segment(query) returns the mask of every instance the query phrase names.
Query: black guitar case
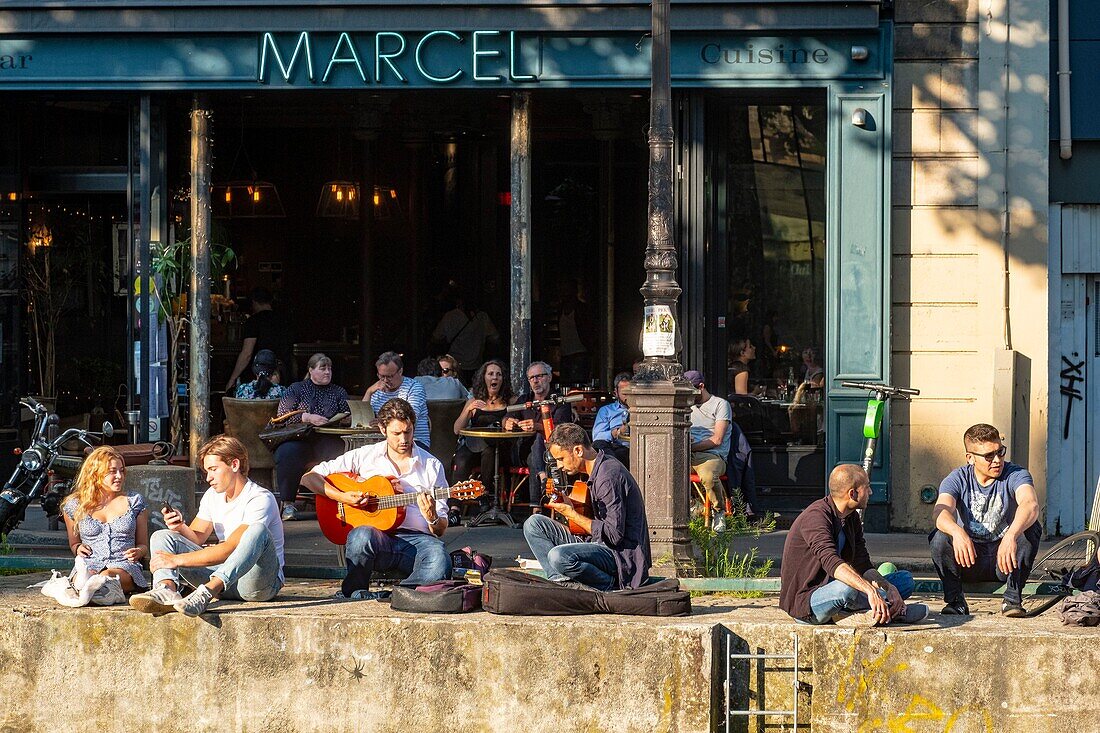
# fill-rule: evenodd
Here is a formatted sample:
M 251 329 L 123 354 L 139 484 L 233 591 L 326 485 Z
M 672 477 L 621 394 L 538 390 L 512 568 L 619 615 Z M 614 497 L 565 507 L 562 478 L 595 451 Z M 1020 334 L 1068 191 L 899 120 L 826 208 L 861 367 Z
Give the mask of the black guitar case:
M 480 609 L 480 587 L 460 580 L 448 580 L 414 588 L 399 585 L 394 587 L 391 598 L 391 608 L 400 611 L 418 613 L 461 613 Z
M 690 594 L 680 588 L 676 578 L 654 579 L 640 588 L 611 591 L 600 591 L 575 583 L 557 583 L 522 571 L 511 569 L 491 570 L 485 577 L 482 592 L 482 607 L 493 614 L 544 616 L 602 614 L 616 614 L 650 616 L 686 616 L 691 614 Z

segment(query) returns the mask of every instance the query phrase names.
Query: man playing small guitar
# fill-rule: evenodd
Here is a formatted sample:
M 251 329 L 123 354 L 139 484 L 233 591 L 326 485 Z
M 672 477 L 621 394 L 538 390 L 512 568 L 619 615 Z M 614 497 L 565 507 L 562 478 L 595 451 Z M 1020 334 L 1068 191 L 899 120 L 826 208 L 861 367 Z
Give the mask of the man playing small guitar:
M 406 576 L 402 584 L 413 586 L 427 584 L 450 577 L 452 563 L 441 539 L 447 527 L 447 503 L 426 492 L 418 494 L 416 503 L 408 506 L 401 524 L 390 534 L 369 526 L 358 526 L 348 534 L 345 553 L 347 574 L 338 597 L 377 600 L 382 594 L 369 592 L 370 575 L 376 570 L 395 570 Z M 435 457 L 414 443 L 415 414 L 409 402 L 393 397 L 377 411 L 377 418 L 385 435 L 385 442 L 354 449 L 336 458 L 319 464 L 301 478 L 301 483 L 315 493 L 336 501 L 357 507 L 366 506 L 372 497 L 359 492 L 343 492 L 325 479 L 329 474 L 349 472 L 364 478 L 375 476 L 390 477 L 395 489 L 404 493 L 447 486 L 443 466 Z
M 565 526 L 545 515 L 532 515 L 523 525 L 525 539 L 551 581 L 576 581 L 600 590 L 611 590 L 640 587 L 647 580 L 651 561 L 648 529 L 641 492 L 634 478 L 620 462 L 602 451 L 595 451 L 583 427 L 569 423 L 556 426 L 547 443 L 550 454 L 565 473 L 575 475 L 582 473 L 589 475 L 587 496 L 592 508 L 592 518 L 586 517 L 568 502 L 553 501 L 547 505 L 589 535 L 587 539 L 575 538 Z

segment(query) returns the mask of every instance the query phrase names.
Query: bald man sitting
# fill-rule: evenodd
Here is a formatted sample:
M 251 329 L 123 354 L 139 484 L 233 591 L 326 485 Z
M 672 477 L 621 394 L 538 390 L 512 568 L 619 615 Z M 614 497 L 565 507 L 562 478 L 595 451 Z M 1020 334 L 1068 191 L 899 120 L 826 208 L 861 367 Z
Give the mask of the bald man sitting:
M 780 607 L 798 621 L 813 624 L 837 623 L 841 625 L 866 627 L 896 622 L 913 623 L 924 619 L 929 611 L 924 604 L 904 604 L 914 589 L 913 576 L 907 571 L 896 571 L 883 576 L 873 566 L 866 547 L 861 520 L 857 510 L 866 509 L 871 492 L 868 477 L 859 465 L 837 465 L 829 476 L 829 495 L 815 502 L 805 509 L 793 523 L 785 542 L 781 570 Z

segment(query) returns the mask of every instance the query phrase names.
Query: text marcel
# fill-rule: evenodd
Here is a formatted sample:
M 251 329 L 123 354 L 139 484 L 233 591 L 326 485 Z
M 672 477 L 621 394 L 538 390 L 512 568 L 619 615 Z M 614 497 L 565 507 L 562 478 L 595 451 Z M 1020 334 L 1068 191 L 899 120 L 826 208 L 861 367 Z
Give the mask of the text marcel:
M 436 30 L 411 38 L 402 33 L 385 31 L 352 36 L 345 32 L 339 34 L 329 53 L 314 50 L 321 43 L 305 30 L 293 39 L 286 38 L 280 43 L 270 31 L 261 37 L 258 82 L 267 84 L 277 73 L 286 83 L 292 83 L 296 66 L 304 67 L 309 83 L 327 83 L 335 71 L 342 69 L 359 77 L 363 83 L 409 83 L 409 76 L 415 74 L 429 82 L 442 84 L 455 82 L 468 74 L 476 82 L 503 82 L 505 70 L 511 82 L 536 82 L 537 76 L 522 72 L 518 67 L 516 32 L 483 30 L 462 34 L 447 30 Z

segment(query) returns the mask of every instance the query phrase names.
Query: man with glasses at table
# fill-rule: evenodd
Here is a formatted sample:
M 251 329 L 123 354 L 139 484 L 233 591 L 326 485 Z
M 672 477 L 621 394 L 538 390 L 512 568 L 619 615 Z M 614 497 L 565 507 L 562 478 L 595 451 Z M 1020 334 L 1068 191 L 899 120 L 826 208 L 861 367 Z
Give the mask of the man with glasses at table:
M 526 451 L 526 464 L 530 472 L 528 483 L 531 504 L 536 507 L 542 501 L 547 474 L 545 459 L 545 442 L 539 421 L 539 413 L 536 408 L 526 409 L 506 418 L 502 422 L 502 428 L 506 430 L 536 431 L 535 437 L 529 441 L 522 441 L 517 447 L 518 454 L 513 465 L 523 462 Z M 517 399 L 517 404 L 545 400 L 550 394 L 553 378 L 552 368 L 545 362 L 537 361 L 530 364 L 526 371 L 528 390 Z M 568 404 L 560 404 L 553 407 L 552 415 L 555 426 L 562 424 L 575 422 L 572 407 Z
M 968 428 L 963 437 L 967 464 L 954 470 L 941 482 L 938 499 L 932 512 L 935 528 L 929 536 L 932 560 L 942 582 L 945 605 L 941 613 L 947 615 L 970 615 L 962 590 L 962 582 L 998 581 L 1007 583 L 1000 612 L 1007 617 L 1021 617 L 1026 614 L 1021 602 L 1023 586 L 1029 575 L 1038 551 L 1041 528 L 1037 521 L 1039 510 L 1033 479 L 1027 470 L 1005 460 L 1006 449 L 996 427 L 986 424 L 978 424 Z
M 392 351 L 388 351 L 381 354 L 376 361 L 376 372 L 379 380 L 369 387 L 363 397 L 363 401 L 369 401 L 376 415 L 381 407 L 390 400 L 396 398 L 403 399 L 411 405 L 415 414 L 414 441 L 427 451 L 430 447 L 431 426 L 428 413 L 426 392 L 423 385 L 412 378 L 403 376 L 403 361 L 400 355 Z

